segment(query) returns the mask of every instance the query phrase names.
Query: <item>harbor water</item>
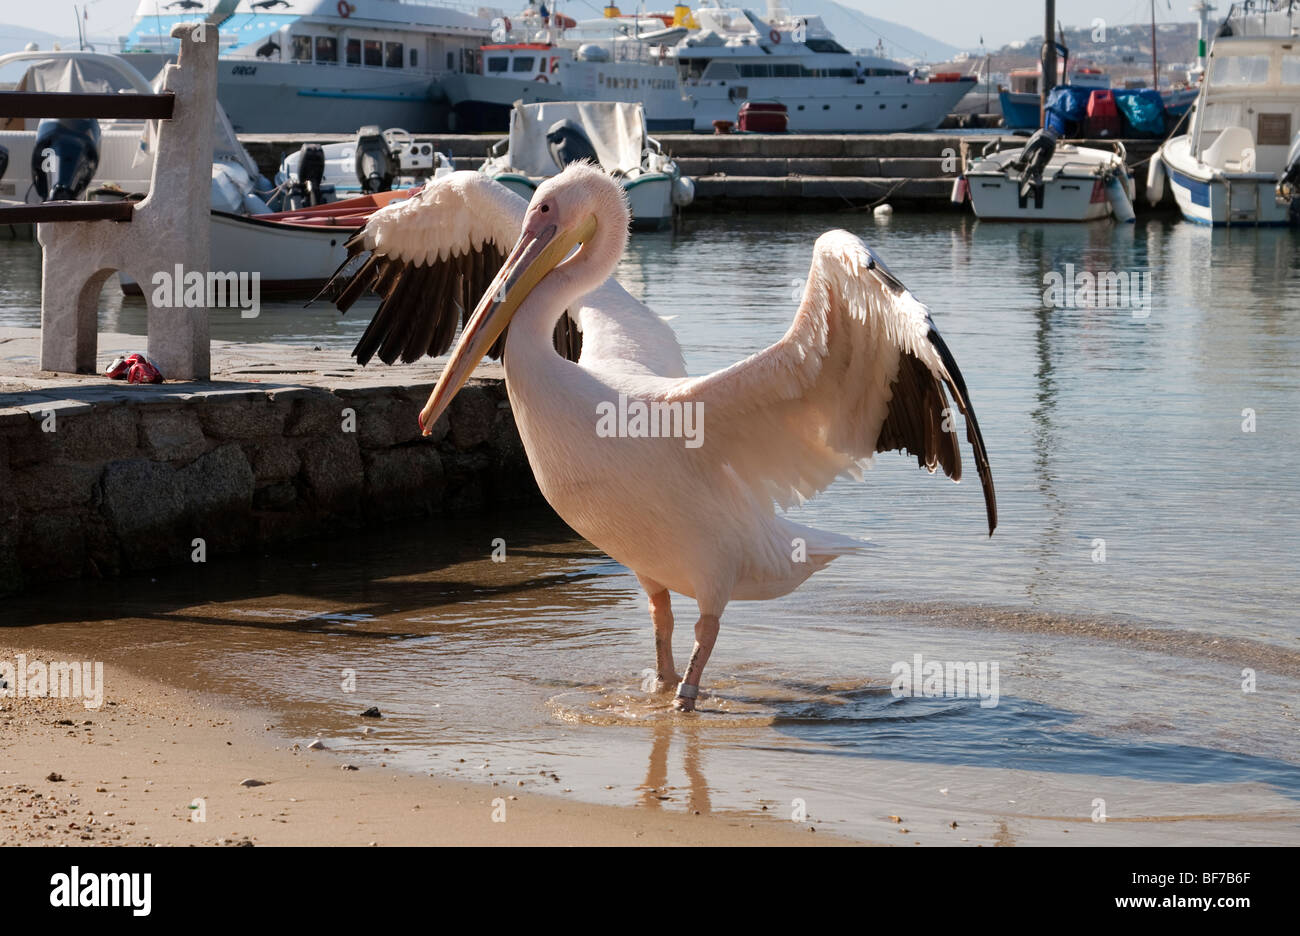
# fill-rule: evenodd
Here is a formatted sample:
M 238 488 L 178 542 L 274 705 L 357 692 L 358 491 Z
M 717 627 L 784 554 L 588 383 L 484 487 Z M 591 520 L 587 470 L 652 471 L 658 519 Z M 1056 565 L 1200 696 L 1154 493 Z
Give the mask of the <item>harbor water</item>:
M 276 553 L 125 580 L 81 583 L 8 601 L 2 614 L 36 645 L 102 647 L 102 659 L 266 710 L 279 731 L 299 740 L 322 735 L 347 758 L 585 799 L 680 812 L 774 813 L 855 838 L 898 843 L 1294 842 L 1300 826 L 1300 595 L 1295 556 L 1300 539 L 1300 484 L 1291 463 L 1300 447 L 1300 238 L 1288 229 L 1208 229 L 1170 219 L 1060 226 L 998 225 L 945 215 L 874 217 L 854 212 L 692 218 L 680 232 L 636 236 L 617 274 L 628 288 L 673 322 L 693 374 L 720 368 L 780 338 L 794 313 L 816 234 L 843 226 L 862 236 L 927 305 L 962 369 L 989 448 L 1001 521 L 989 539 L 978 485 L 929 476 L 899 454 L 880 455 L 863 483 L 843 481 L 791 514 L 799 521 L 873 541 L 864 558 L 841 560 L 784 599 L 728 607 L 697 715 L 682 716 L 642 684 L 654 657 L 647 606 L 633 576 L 542 510 L 381 528 Z M 339 317 L 330 306 L 264 302 L 259 319 L 214 312 L 212 338 L 347 347 L 359 337 L 374 303 Z M 890 689 L 899 666 L 921 659 L 997 664 L 997 699 L 901 696 Z M 0 326 L 39 324 L 39 255 L 32 243 L 0 241 Z M 145 307 L 105 290 L 100 329 L 143 334 Z M 695 607 L 675 597 L 677 661 L 689 652 Z M 1123 302 L 1096 302 L 1085 274 L 1125 283 Z M 356 713 L 374 704 L 385 715 L 363 736 Z

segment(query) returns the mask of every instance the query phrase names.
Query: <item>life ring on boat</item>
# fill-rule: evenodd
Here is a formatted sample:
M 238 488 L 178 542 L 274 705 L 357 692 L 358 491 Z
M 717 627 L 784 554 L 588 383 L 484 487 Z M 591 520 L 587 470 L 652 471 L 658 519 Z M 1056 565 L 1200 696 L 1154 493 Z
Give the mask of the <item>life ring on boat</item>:
M 345 18 L 349 17 L 351 13 L 355 11 L 355 7 L 346 0 L 338 0 L 337 7 L 338 16 Z
M 549 78 L 544 74 L 539 74 L 535 76 L 534 81 L 545 83 L 549 83 Z
M 769 39 L 775 44 L 780 44 L 781 40 L 781 34 L 777 30 L 773 29 L 769 33 Z

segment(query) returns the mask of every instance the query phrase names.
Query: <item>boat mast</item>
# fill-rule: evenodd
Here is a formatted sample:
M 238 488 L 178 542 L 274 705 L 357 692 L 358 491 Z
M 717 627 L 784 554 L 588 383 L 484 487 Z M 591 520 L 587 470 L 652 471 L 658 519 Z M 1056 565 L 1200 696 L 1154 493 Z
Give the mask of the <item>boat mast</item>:
M 1155 18 L 1155 0 L 1151 0 L 1151 33 L 1152 49 L 1153 89 L 1159 91 L 1159 81 L 1157 55 L 1156 21 Z
M 1209 14 L 1216 9 L 1208 0 L 1199 0 L 1196 6 L 1190 7 L 1191 11 L 1198 14 L 1197 74 L 1202 77 L 1206 71 L 1209 36 Z
M 1040 97 L 1040 126 L 1042 126 L 1045 118 L 1046 103 L 1052 87 L 1055 85 L 1057 72 L 1056 45 L 1054 41 L 1055 25 L 1055 0 L 1045 0 L 1045 24 L 1043 34 L 1043 44 L 1041 52 Z

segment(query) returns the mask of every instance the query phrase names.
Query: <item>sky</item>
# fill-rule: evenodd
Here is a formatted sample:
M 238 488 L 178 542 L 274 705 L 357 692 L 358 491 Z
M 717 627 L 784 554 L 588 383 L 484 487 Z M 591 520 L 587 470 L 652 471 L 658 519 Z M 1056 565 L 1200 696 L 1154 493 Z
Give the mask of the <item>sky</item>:
M 1041 0 L 921 0 L 917 2 L 883 2 L 879 0 L 838 0 L 874 16 L 902 24 L 960 48 L 975 48 L 981 34 L 992 48 L 1042 32 L 1044 7 Z M 72 0 L 0 0 L 0 24 L 12 24 L 62 34 L 73 34 L 76 26 Z M 1115 25 L 1149 21 L 1151 0 L 1057 0 L 1057 18 L 1068 26 L 1090 25 L 1097 17 Z M 117 35 L 126 33 L 138 0 L 89 0 L 89 32 L 93 35 Z M 1190 11 L 1191 0 L 1156 0 L 1157 22 L 1190 22 L 1196 18 Z M 603 6 L 604 0 L 565 0 L 560 7 L 581 18 L 586 10 Z M 523 7 L 527 0 L 484 0 L 486 6 Z M 761 14 L 767 0 L 736 0 Z M 671 8 L 671 0 L 656 4 L 653 0 L 642 0 L 649 9 Z M 1231 0 L 1218 0 L 1219 15 L 1225 14 Z M 784 0 L 793 13 L 798 13 L 798 0 Z

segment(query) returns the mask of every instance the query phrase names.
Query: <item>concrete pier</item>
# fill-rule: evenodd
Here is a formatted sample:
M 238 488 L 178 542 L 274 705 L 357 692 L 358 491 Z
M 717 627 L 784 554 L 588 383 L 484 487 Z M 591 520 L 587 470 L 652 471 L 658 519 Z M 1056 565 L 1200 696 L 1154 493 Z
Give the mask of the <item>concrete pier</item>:
M 415 517 L 442 524 L 456 512 L 542 502 L 513 422 L 499 365 L 484 365 L 426 439 L 420 435 L 417 416 L 440 371 L 431 361 L 407 366 L 359 368 L 346 351 L 212 342 L 212 380 L 144 386 L 36 370 L 39 329 L 0 329 L 0 595 L 76 577 L 101 577 L 189 563 L 311 536 L 340 536 L 362 526 Z M 140 337 L 101 333 L 101 355 L 138 350 Z
M 687 212 L 777 210 L 825 210 L 849 206 L 863 207 L 884 199 L 896 206 L 911 210 L 967 212 L 970 206 L 955 206 L 950 201 L 953 179 L 963 171 L 967 161 L 996 138 L 1017 139 L 1010 134 L 996 130 L 959 133 L 944 132 L 891 134 L 710 134 L 668 133 L 655 135 L 696 184 L 696 199 Z M 298 135 L 250 134 L 239 137 L 269 179 L 277 171 L 281 158 L 307 142 L 330 143 L 344 139 L 338 135 Z M 503 135 L 430 134 L 436 148 L 453 156 L 459 169 L 477 169 L 489 148 Z M 1123 140 L 1135 177 L 1138 199 L 1135 207 L 1139 213 L 1150 210 L 1145 203 L 1146 162 L 1159 146 L 1158 140 Z M 1110 147 L 1110 141 L 1071 141 L 1083 146 Z

